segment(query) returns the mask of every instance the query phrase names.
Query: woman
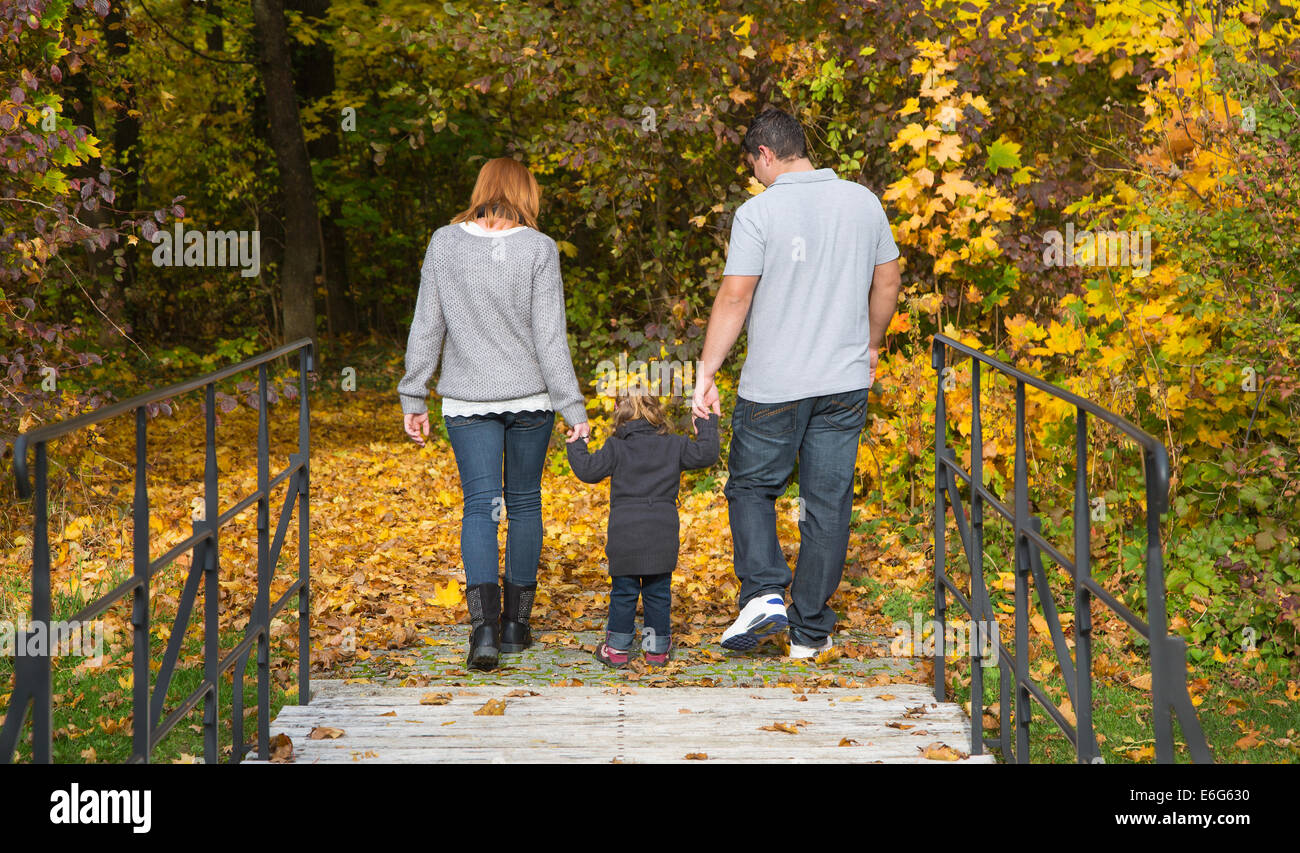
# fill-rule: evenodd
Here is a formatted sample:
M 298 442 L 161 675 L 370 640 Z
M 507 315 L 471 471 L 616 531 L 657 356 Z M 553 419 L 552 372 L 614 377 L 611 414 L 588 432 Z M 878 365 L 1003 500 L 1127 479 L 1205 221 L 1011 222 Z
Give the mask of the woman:
M 542 540 L 540 481 L 557 410 L 567 423 L 569 441 L 589 435 L 584 399 L 578 385 L 567 344 L 564 301 L 556 242 L 536 229 L 540 192 L 535 178 L 520 162 L 504 157 L 487 161 L 478 175 L 469 207 L 433 233 L 423 262 L 420 286 L 406 352 L 406 374 L 398 385 L 406 433 L 421 447 L 430 433 L 425 397 L 441 355 L 442 369 L 436 389 L 459 472 L 463 497 L 461 543 L 471 627 L 467 666 L 477 669 L 494 669 L 500 652 L 520 652 L 532 644 L 529 623 Z M 503 612 L 498 577 L 497 522 L 509 508 Z

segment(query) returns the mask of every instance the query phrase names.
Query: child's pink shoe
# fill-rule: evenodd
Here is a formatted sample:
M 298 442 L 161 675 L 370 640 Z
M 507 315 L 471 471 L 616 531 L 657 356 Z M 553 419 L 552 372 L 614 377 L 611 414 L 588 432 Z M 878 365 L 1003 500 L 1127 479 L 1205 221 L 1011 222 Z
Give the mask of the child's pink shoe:
M 647 651 L 643 654 L 647 665 L 653 667 L 665 667 L 671 658 L 671 645 L 668 651 L 661 653 L 655 653 Z
M 596 659 L 607 666 L 614 668 L 623 668 L 629 663 L 629 652 L 626 650 L 620 650 L 612 648 L 606 641 L 602 641 L 596 650 L 595 655 Z

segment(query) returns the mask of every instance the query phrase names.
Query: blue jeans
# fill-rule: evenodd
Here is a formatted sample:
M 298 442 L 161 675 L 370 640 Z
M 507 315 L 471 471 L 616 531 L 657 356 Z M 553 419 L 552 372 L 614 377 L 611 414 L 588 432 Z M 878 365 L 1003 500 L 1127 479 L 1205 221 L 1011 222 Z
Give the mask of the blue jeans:
M 671 572 L 659 574 L 643 576 L 623 575 L 612 577 L 607 631 L 609 645 L 620 650 L 629 650 L 634 639 L 634 621 L 638 596 L 642 599 L 644 624 L 642 649 L 659 655 L 668 651 L 671 638 L 670 616 L 671 596 Z
M 515 584 L 535 583 L 542 542 L 541 478 L 555 418 L 553 410 L 444 417 L 458 467 L 463 497 L 460 548 L 468 586 L 498 582 L 499 567 L 497 526 L 509 509 L 505 563 L 507 580 Z
M 848 546 L 858 441 L 866 419 L 867 388 L 767 405 L 737 398 L 728 462 L 729 476 L 725 488 L 734 545 L 734 568 L 741 585 L 738 604 L 742 607 L 757 595 L 790 592 L 789 629 L 791 642 L 809 646 L 819 646 L 835 627 L 836 616 L 827 603 L 841 581 Z M 775 500 L 784 493 L 797 461 L 799 474 L 800 549 L 793 579 L 777 538 Z

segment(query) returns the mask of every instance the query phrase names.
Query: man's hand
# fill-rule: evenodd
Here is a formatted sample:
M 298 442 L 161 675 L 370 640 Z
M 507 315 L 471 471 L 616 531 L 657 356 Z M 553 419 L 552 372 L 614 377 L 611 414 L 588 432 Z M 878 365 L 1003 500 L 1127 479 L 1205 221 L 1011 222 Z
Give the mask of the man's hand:
M 712 375 L 701 375 L 700 380 L 696 383 L 692 401 L 692 417 L 708 419 L 710 411 L 721 416 L 720 403 L 720 396 Z
M 566 432 L 566 443 L 571 443 L 579 439 L 589 437 L 590 433 L 590 426 L 589 422 L 583 422 L 574 426 Z
M 868 348 L 869 368 L 870 375 L 874 384 L 878 359 L 878 350 L 875 348 Z
M 423 447 L 430 431 L 428 416 L 427 412 L 416 414 L 404 414 L 404 429 L 408 436 L 420 446 Z

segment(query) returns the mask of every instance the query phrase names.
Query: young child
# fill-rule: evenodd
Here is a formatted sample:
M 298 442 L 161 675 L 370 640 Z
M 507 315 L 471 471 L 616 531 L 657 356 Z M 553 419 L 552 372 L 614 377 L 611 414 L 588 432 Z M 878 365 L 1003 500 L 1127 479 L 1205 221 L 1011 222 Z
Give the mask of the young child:
M 577 478 L 593 484 L 609 476 L 611 481 L 606 553 L 612 582 L 606 638 L 595 651 L 598 661 L 618 669 L 628 664 L 638 597 L 642 600 L 644 613 L 643 650 L 650 666 L 665 666 L 671 651 L 670 606 L 671 574 L 678 558 L 679 522 L 676 503 L 682 470 L 706 468 L 719 459 L 718 414 L 711 414 L 707 422 L 693 419 L 697 440 L 671 433 L 665 413 L 656 398 L 635 387 L 616 401 L 613 434 L 594 454 L 588 451 L 586 437 L 567 444 L 568 461 Z

